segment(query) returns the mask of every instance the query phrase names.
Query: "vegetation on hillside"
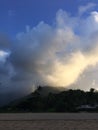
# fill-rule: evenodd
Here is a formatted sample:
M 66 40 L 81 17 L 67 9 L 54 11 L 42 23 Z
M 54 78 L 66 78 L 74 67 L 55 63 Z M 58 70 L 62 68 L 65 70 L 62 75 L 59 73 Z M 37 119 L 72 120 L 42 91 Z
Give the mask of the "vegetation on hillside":
M 77 109 L 82 107 L 80 106 L 86 105 L 93 106 L 97 106 L 92 109 L 90 109 L 90 111 L 94 111 L 98 112 L 98 106 L 97 108 L 98 102 L 98 92 L 91 88 L 90 91 L 84 92 L 86 91 L 78 90 L 71 90 L 73 89 L 63 91 L 61 92 L 48 92 L 48 93 L 44 95 L 42 94 L 44 89 L 43 87 L 38 87 L 38 89 L 34 92 L 27 96 L 21 99 L 11 103 L 10 104 L 6 106 L 1 108 L 0 111 L 3 112 L 77 112 L 81 110 Z M 88 110 L 89 112 L 89 107 Z

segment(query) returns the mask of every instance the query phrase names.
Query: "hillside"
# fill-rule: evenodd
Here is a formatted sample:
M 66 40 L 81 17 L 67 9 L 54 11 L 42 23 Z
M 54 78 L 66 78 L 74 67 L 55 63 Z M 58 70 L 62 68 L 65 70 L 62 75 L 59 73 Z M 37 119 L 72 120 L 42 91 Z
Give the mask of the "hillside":
M 87 92 L 80 90 L 71 90 L 61 91 L 57 90 L 53 91 L 55 89 L 50 87 L 47 88 L 39 87 L 38 88 L 36 91 L 25 97 L 15 101 L 6 106 L 1 108 L 0 111 L 1 112 L 78 112 L 82 110 L 83 111 L 98 112 L 98 92 L 91 89 L 91 90 Z M 43 94 L 44 93 L 46 94 Z

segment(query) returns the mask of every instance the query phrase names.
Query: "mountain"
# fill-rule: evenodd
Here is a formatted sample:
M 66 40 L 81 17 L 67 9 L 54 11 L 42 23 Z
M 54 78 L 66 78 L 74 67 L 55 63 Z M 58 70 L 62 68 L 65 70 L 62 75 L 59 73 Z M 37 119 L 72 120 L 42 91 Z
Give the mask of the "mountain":
M 63 91 L 68 90 L 63 87 L 57 87 L 45 86 L 41 87 L 43 86 L 38 86 L 35 92 L 39 93 L 41 96 L 46 96 L 50 93 L 55 93 L 53 94 L 59 93 Z
M 14 100 L 16 101 L 12 102 L 8 105 L 0 108 L 0 112 L 77 112 L 81 111 L 98 112 L 98 92 L 93 89 L 89 89 L 91 90 L 86 92 L 78 89 L 76 90 L 71 90 L 73 89 L 68 90 L 62 89 L 63 90 L 62 92 L 60 88 L 60 90 L 52 87 L 46 86 L 48 87 L 43 87 L 39 86 L 36 91 L 24 97 L 19 99 L 20 100 Z
M 29 108 L 33 105 L 31 104 L 36 104 L 35 101 L 39 99 L 43 99 L 49 95 L 50 94 L 57 94 L 61 92 L 67 90 L 63 87 L 60 87 L 56 88 L 58 87 L 44 86 L 38 86 L 36 90 L 30 94 L 26 96 L 19 99 L 17 99 L 13 101 L 10 101 L 12 102 L 7 105 L 2 107 L 1 107 L 0 111 L 3 112 L 3 111 L 6 112 L 6 111 L 13 112 L 17 112 L 21 111 L 22 112 L 27 111 L 31 111 L 31 108 Z

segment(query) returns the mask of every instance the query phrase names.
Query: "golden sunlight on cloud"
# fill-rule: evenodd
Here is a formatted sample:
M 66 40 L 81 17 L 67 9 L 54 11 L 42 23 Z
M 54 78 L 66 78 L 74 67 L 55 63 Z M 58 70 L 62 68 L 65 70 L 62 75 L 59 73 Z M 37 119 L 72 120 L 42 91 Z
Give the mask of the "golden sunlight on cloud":
M 98 58 L 96 54 L 94 55 L 93 53 L 88 55 L 84 55 L 80 52 L 78 52 L 76 53 L 71 55 L 70 59 L 69 59 L 66 64 L 66 60 L 65 63 L 62 63 L 58 61 L 55 62 L 54 70 L 51 75 L 47 76 L 48 80 L 51 84 L 51 85 L 62 86 L 68 86 L 72 84 L 78 80 L 78 78 L 88 66 L 95 65 L 96 65 L 97 61 L 98 63 Z M 98 52 L 97 53 L 98 55 Z

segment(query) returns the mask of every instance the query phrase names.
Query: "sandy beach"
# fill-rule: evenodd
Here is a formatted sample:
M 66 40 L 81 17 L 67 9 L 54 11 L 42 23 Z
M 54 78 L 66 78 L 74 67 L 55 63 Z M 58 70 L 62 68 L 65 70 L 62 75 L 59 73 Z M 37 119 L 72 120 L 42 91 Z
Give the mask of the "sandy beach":
M 36 114 L 31 113 L 28 113 L 24 114 L 0 114 L 0 130 L 98 130 L 98 114 L 94 113 L 95 114 L 85 113 L 77 113 L 79 114 L 71 113 L 65 113 L 67 114 L 61 113 L 57 114 L 55 113 L 51 114 L 47 113 L 46 114 L 42 113 Z
M 74 120 L 76 121 L 72 120 L 67 120 L 69 121 L 65 120 L 40 120 L 42 121 L 38 120 L 34 120 L 32 121 L 0 121 L 0 130 L 98 130 L 98 121 L 96 120 Z

